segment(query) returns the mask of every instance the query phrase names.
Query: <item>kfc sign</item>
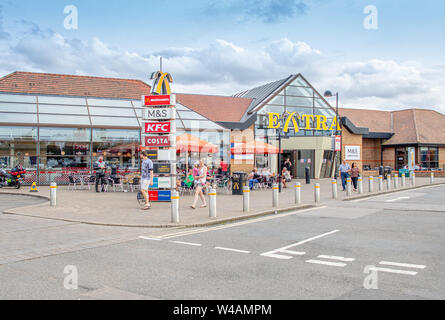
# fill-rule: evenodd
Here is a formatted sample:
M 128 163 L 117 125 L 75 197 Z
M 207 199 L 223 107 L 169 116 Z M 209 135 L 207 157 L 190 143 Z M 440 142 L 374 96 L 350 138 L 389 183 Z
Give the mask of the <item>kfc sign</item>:
M 171 131 L 171 123 L 169 122 L 146 122 L 148 123 L 144 123 L 145 127 L 145 133 L 170 133 Z
M 144 143 L 144 147 L 169 147 L 171 143 L 171 137 L 169 136 L 144 136 L 144 140 L 143 138 Z
M 148 96 L 143 96 L 143 105 L 146 106 L 166 106 L 175 105 L 176 103 L 175 95 L 152 95 Z

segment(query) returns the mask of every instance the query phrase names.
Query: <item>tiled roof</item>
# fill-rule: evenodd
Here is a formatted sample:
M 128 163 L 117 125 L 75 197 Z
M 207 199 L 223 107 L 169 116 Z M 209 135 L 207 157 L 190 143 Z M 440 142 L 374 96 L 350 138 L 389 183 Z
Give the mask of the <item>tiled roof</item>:
M 196 112 L 213 121 L 230 122 L 239 122 L 247 110 L 253 99 L 233 97 L 209 95 L 187 94 L 177 94 L 177 101 Z
M 142 95 L 149 94 L 151 89 L 149 85 L 140 80 L 97 77 L 56 74 L 23 72 L 14 72 L 0 79 L 0 92 L 24 93 L 29 94 L 40 94 L 55 95 L 89 97 L 115 98 L 130 99 L 140 99 Z
M 370 132 L 392 132 L 391 125 L 391 112 L 387 111 L 372 110 L 364 109 L 357 109 L 339 108 L 339 113 L 340 117 L 347 117 L 355 126 L 368 128 Z

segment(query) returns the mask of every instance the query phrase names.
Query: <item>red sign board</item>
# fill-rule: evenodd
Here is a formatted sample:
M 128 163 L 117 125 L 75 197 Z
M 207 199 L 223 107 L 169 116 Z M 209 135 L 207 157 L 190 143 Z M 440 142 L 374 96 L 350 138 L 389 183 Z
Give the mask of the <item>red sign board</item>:
M 151 95 L 149 96 L 144 96 L 144 106 L 164 106 L 175 105 L 175 100 L 174 95 Z
M 169 147 L 170 145 L 170 136 L 166 136 L 144 136 L 144 146 L 147 147 Z
M 341 151 L 341 136 L 337 136 L 339 135 L 335 136 L 335 151 Z
M 171 123 L 169 122 L 146 122 L 145 124 L 144 122 L 145 128 L 145 133 L 170 133 L 171 131 Z

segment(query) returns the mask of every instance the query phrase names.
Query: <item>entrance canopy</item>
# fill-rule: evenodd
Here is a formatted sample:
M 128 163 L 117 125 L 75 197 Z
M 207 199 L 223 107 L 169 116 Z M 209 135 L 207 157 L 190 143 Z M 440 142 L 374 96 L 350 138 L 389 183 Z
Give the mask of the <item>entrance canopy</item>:
M 240 144 L 232 148 L 231 149 L 232 154 L 275 154 L 282 153 L 283 151 L 274 146 L 261 141 L 254 140 L 249 142 L 244 143 L 240 143 Z

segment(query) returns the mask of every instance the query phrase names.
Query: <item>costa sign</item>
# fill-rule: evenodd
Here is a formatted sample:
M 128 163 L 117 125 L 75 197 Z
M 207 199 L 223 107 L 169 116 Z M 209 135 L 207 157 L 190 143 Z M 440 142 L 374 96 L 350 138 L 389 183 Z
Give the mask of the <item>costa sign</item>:
M 154 95 L 144 96 L 142 97 L 143 105 L 146 106 L 166 106 L 175 105 L 176 103 L 175 95 L 171 95 Z
M 173 108 L 146 108 L 143 110 L 143 115 L 142 115 L 144 120 L 166 120 L 175 119 L 175 115 L 174 110 Z
M 169 147 L 171 144 L 171 137 L 169 136 L 157 136 L 145 135 L 143 140 L 144 142 L 144 147 Z
M 145 124 L 144 122 L 145 132 L 146 133 L 170 133 L 171 131 L 171 123 L 169 122 L 146 122 Z

